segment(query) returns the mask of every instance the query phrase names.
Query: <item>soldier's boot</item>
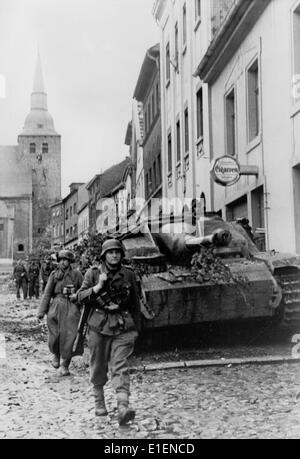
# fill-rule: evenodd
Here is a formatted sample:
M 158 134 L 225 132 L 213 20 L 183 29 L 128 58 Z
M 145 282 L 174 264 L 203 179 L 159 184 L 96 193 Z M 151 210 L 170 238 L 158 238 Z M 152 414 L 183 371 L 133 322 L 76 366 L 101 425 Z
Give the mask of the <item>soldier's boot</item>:
M 117 392 L 118 410 L 118 421 L 120 426 L 124 426 L 135 418 L 135 410 L 129 408 L 129 397 L 127 393 L 123 392 L 119 392 L 118 394 Z
M 52 362 L 52 366 L 56 369 L 58 369 L 60 366 L 60 356 L 56 354 L 57 355 L 54 355 Z
M 68 360 L 63 360 L 60 367 L 60 376 L 64 377 L 69 376 L 70 376 L 69 366 L 71 361 L 71 359 L 66 359 Z
M 95 408 L 95 416 L 107 416 L 108 414 L 105 403 L 104 393 L 103 386 L 94 386 L 94 390 Z

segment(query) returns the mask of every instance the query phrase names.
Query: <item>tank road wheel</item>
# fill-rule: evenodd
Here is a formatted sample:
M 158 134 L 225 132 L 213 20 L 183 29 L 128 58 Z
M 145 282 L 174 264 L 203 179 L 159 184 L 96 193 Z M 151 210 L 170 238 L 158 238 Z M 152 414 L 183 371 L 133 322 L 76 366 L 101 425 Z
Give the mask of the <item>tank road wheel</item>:
M 300 328 L 300 270 L 296 268 L 287 268 L 282 270 L 278 273 L 276 273 L 276 278 L 278 282 L 282 289 L 282 302 L 280 308 L 281 324 L 286 328 Z

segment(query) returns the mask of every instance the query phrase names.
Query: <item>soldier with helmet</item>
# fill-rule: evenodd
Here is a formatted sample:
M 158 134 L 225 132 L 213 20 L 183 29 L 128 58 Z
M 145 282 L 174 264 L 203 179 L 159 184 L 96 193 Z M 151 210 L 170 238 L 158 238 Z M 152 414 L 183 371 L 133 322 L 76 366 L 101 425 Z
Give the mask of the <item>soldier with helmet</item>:
M 120 425 L 124 425 L 135 418 L 135 411 L 129 407 L 130 386 L 128 358 L 132 355 L 140 326 L 140 305 L 136 277 L 132 270 L 122 266 L 122 260 L 125 254 L 121 242 L 114 239 L 103 242 L 101 257 L 101 265 L 93 267 L 86 273 L 83 284 L 78 294 L 79 303 L 91 305 L 91 312 L 88 320 L 89 332 L 90 367 L 90 378 L 94 391 L 96 416 L 107 416 L 107 411 L 104 398 L 104 387 L 108 379 L 108 368 L 110 368 L 112 385 L 116 393 L 118 405 L 118 419 Z
M 80 312 L 77 303 L 77 298 L 76 293 L 82 285 L 83 277 L 79 271 L 72 269 L 71 265 L 75 260 L 74 254 L 68 250 L 61 250 L 58 255 L 59 265 L 50 275 L 45 290 L 38 312 L 38 319 L 42 320 L 46 314 L 49 334 L 49 341 L 48 341 L 50 352 L 54 355 L 52 365 L 56 369 L 60 368 L 60 372 L 61 376 L 70 376 L 69 367 L 72 356 L 72 349 L 74 341 L 76 337 L 77 329 L 80 318 Z
M 40 265 L 39 260 L 35 258 L 32 258 L 29 264 L 28 272 L 29 290 L 29 298 L 32 299 L 34 295 L 38 300 L 39 296 L 39 285 Z

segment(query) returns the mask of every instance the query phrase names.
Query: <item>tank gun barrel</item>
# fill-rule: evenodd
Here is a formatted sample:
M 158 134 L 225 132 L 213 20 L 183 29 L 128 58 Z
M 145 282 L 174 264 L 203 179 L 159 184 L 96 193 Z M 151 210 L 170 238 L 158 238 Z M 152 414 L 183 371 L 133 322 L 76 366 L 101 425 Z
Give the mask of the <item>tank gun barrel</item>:
M 198 247 L 202 245 L 214 245 L 220 247 L 225 247 L 229 245 L 232 239 L 232 236 L 230 232 L 226 230 L 218 230 L 213 233 L 213 234 L 206 236 L 201 237 L 185 236 L 185 243 L 187 248 L 193 248 Z

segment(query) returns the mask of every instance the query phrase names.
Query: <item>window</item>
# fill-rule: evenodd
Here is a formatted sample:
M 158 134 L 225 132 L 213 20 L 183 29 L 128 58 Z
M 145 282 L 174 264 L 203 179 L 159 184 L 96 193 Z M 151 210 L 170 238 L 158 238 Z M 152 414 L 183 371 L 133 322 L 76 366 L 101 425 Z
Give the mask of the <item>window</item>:
M 197 21 L 201 19 L 201 0 L 195 0 L 195 20 Z
M 47 154 L 49 152 L 48 143 L 43 143 L 42 146 L 42 152 L 43 154 Z
M 184 4 L 183 9 L 183 47 L 185 47 L 187 42 L 187 13 L 186 4 Z
M 171 132 L 168 136 L 168 173 L 171 174 L 172 174 L 172 137 Z
M 70 219 L 69 218 L 69 211 L 67 208 L 66 213 L 66 220 Z
M 73 213 L 72 213 L 73 211 L 73 207 L 71 205 L 70 210 L 70 219 L 72 217 Z
M 156 165 L 156 161 L 154 161 L 153 166 L 153 187 L 152 187 L 154 191 L 156 189 L 157 181 L 157 174 Z
M 156 113 L 155 100 L 155 96 L 153 91 L 152 98 L 152 110 L 153 120 L 155 117 Z
M 62 222 L 61 224 L 61 236 L 63 236 L 64 232 L 64 226 Z
M 3 232 L 4 230 L 4 223 L 1 222 L 0 225 L 0 232 Z
M 161 154 L 159 154 L 157 160 L 157 169 L 158 173 L 157 180 L 158 185 L 160 185 L 162 180 L 161 167 Z
M 18 252 L 24 252 L 24 245 L 23 244 L 19 244 L 18 247 Z
M 177 155 L 177 163 L 181 161 L 181 133 L 180 128 L 181 130 L 180 124 L 180 120 L 178 120 L 176 124 L 176 131 Z
M 73 235 L 73 228 L 71 225 L 70 230 L 70 237 L 74 236 Z
M 37 124 L 37 126 L 39 129 L 43 129 L 43 124 Z
M 186 108 L 184 114 L 184 118 L 185 136 L 185 153 L 188 153 L 189 151 L 189 117 L 188 108 Z
M 203 92 L 202 87 L 197 93 L 197 139 L 199 139 L 203 137 Z
M 226 119 L 226 128 L 227 150 L 227 154 L 234 156 L 236 153 L 236 125 L 235 102 L 235 90 L 233 89 L 226 97 L 225 101 Z
M 153 190 L 153 186 L 151 185 L 153 185 L 152 180 L 152 171 L 150 168 L 149 173 L 149 193 L 151 194 Z
M 74 203 L 73 210 L 73 214 L 76 215 L 77 209 L 77 205 L 78 204 Z
M 149 103 L 148 106 L 148 116 L 149 130 L 150 128 L 152 123 L 151 114 L 151 103 Z
M 175 62 L 178 69 L 179 57 L 179 36 L 178 27 L 178 23 L 176 23 L 175 28 Z
M 149 183 L 148 174 L 146 174 L 145 181 L 145 189 L 146 199 L 148 199 L 149 195 Z
M 146 109 L 144 114 L 145 120 L 145 133 L 149 132 L 148 131 L 148 120 L 147 109 Z
M 299 83 L 300 67 L 300 4 L 294 12 L 293 17 L 293 41 L 294 47 L 293 45 L 294 53 L 294 74 L 295 84 Z M 298 91 L 298 97 L 295 97 L 299 99 L 300 95 Z
M 77 234 L 77 224 L 75 224 L 74 227 L 74 236 L 78 235 Z
M 36 144 L 34 143 L 30 143 L 30 152 L 31 154 L 35 154 L 36 152 Z
M 166 47 L 166 78 L 167 84 L 170 80 L 170 44 L 168 43 Z
M 248 81 L 248 137 L 249 143 L 258 136 L 259 132 L 259 82 L 258 63 L 257 59 L 250 68 L 247 75 Z

